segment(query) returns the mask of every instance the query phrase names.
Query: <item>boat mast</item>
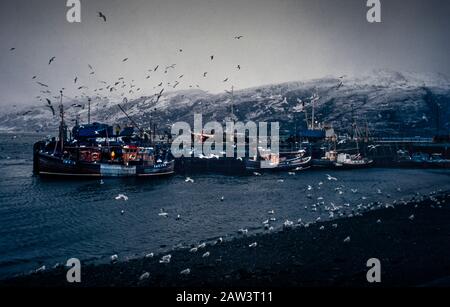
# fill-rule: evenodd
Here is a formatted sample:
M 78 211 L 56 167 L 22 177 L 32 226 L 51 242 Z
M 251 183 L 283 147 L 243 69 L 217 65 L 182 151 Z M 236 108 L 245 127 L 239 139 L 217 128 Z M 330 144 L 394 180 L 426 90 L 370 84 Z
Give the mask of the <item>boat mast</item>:
M 232 86 L 231 91 L 231 113 L 233 122 L 235 122 L 234 119 L 234 86 Z
M 88 124 L 90 124 L 91 118 L 91 98 L 88 98 Z
M 60 139 L 61 149 L 61 153 L 63 153 L 64 145 L 64 110 L 62 101 L 63 97 L 63 92 L 64 91 L 60 90 L 60 115 L 61 119 L 60 128 Z

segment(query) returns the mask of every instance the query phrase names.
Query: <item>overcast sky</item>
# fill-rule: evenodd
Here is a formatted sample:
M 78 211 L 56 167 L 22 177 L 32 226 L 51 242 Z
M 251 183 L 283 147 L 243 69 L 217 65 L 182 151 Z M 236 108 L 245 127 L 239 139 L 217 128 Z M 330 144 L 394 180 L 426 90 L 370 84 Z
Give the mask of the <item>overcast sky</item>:
M 122 76 L 129 80 L 134 79 L 136 86 L 143 89 L 137 96 L 155 94 L 154 86 L 162 82 L 175 82 L 179 75 L 184 75 L 177 90 L 198 84 L 202 90 L 220 92 L 233 85 L 238 89 L 265 84 L 342 74 L 348 74 L 386 68 L 422 72 L 440 72 L 450 75 L 450 0 L 382 0 L 382 24 L 369 24 L 366 20 L 366 0 L 116 0 L 82 0 L 82 21 L 79 25 L 66 22 L 66 0 L 1 0 L 0 5 L 0 105 L 23 104 L 38 104 L 36 97 L 42 89 L 35 81 L 48 84 L 54 95 L 64 86 L 66 95 L 73 97 L 80 93 L 75 89 L 83 84 L 90 88 L 85 93 L 92 96 L 94 88 L 103 87 L 99 80 L 111 82 Z M 160 64 L 159 70 L 148 79 L 146 71 Z M 177 63 L 176 69 L 164 74 L 164 66 Z M 106 23 L 96 16 L 100 10 L 108 17 Z M 95 75 L 89 75 L 88 63 L 94 67 Z M 57 59 L 49 66 L 48 61 L 54 55 Z M 242 40 L 233 39 L 237 35 L 243 35 Z M 210 54 L 216 56 L 212 62 L 209 58 Z M 78 84 L 74 84 L 74 77 L 78 76 Z M 121 92 L 115 92 L 118 100 Z M 209 75 L 203 77 L 205 70 Z

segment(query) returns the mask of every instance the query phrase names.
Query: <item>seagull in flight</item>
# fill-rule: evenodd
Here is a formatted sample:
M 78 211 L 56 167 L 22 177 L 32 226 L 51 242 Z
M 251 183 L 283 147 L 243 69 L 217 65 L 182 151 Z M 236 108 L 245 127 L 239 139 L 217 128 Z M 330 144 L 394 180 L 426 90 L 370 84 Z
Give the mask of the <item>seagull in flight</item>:
M 214 58 L 214 55 L 212 55 L 210 56 L 211 62 Z
M 53 56 L 49 61 L 48 65 L 49 65 L 57 58 Z
M 206 77 L 208 72 L 204 72 L 203 75 L 203 77 Z
M 48 98 L 46 98 L 47 104 L 46 106 L 52 111 L 52 115 L 55 116 L 55 111 L 53 106 L 51 102 Z
M 328 180 L 331 181 L 337 181 L 337 178 L 330 176 L 332 175 L 326 174 Z
M 241 35 L 238 36 L 236 36 L 233 38 L 238 40 L 244 37 Z
M 48 85 L 45 84 L 40 82 L 37 82 L 37 84 L 41 85 L 39 86 L 47 87 L 48 89 Z
M 103 19 L 104 21 L 105 23 L 106 21 L 106 17 L 102 12 L 98 12 L 98 17 Z

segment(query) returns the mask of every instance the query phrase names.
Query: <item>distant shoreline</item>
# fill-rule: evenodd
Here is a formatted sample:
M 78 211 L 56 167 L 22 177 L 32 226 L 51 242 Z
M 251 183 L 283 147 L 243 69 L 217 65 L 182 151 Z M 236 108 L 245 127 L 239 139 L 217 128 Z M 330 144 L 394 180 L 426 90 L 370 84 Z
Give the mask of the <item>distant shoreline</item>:
M 405 204 L 397 203 L 394 207 L 374 209 L 359 216 L 312 224 L 308 227 L 301 226 L 274 233 L 268 233 L 238 238 L 215 245 L 208 245 L 193 253 L 186 249 L 172 251 L 170 264 L 159 264 L 162 255 L 119 262 L 114 264 L 82 265 L 82 284 L 68 284 L 65 279 L 66 269 L 60 268 L 0 281 L 0 287 L 148 287 L 248 287 L 354 286 L 359 287 L 382 286 L 423 286 L 450 285 L 450 192 L 415 199 Z M 377 258 L 381 261 L 382 283 L 378 285 L 369 284 L 366 279 L 367 268 L 366 263 L 369 258 Z M 150 277 L 141 281 L 138 278 L 147 271 Z M 190 269 L 190 275 L 180 275 L 181 270 Z M 257 247 L 248 247 L 256 241 Z M 206 252 L 210 252 L 208 257 L 202 257 Z

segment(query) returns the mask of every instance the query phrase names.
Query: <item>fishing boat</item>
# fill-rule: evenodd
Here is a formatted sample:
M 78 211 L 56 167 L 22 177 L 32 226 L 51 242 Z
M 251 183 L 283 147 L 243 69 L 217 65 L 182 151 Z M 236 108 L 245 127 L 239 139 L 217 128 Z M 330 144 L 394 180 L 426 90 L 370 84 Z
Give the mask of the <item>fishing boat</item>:
M 76 124 L 69 136 L 65 122 L 62 102 L 60 106 L 61 120 L 58 138 L 45 139 L 34 144 L 34 157 L 33 166 L 35 174 L 46 176 L 91 177 L 126 177 L 135 176 L 142 177 L 170 175 L 174 173 L 174 160 L 168 145 L 152 142 L 142 130 L 138 130 L 133 126 L 120 127 L 119 125 L 111 126 L 106 124 L 96 123 L 90 124 L 90 117 L 87 125 L 80 125 Z
M 332 151 L 326 151 L 324 156 L 321 157 L 317 159 L 313 159 L 312 161 L 312 165 L 315 167 L 324 168 L 334 168 L 337 160 L 337 157 L 338 153 L 334 150 L 330 150 Z
M 337 155 L 337 159 L 335 163 L 335 168 L 344 169 L 354 169 L 371 167 L 373 164 L 373 160 L 366 158 L 363 157 L 359 154 L 352 155 L 348 154 L 342 154 L 344 153 Z
M 251 157 L 245 161 L 245 166 L 247 171 L 297 171 L 306 169 L 311 166 L 311 156 L 306 155 L 306 151 L 300 150 L 295 152 L 273 153 L 269 150 L 258 149 L 259 154 L 255 157 Z

